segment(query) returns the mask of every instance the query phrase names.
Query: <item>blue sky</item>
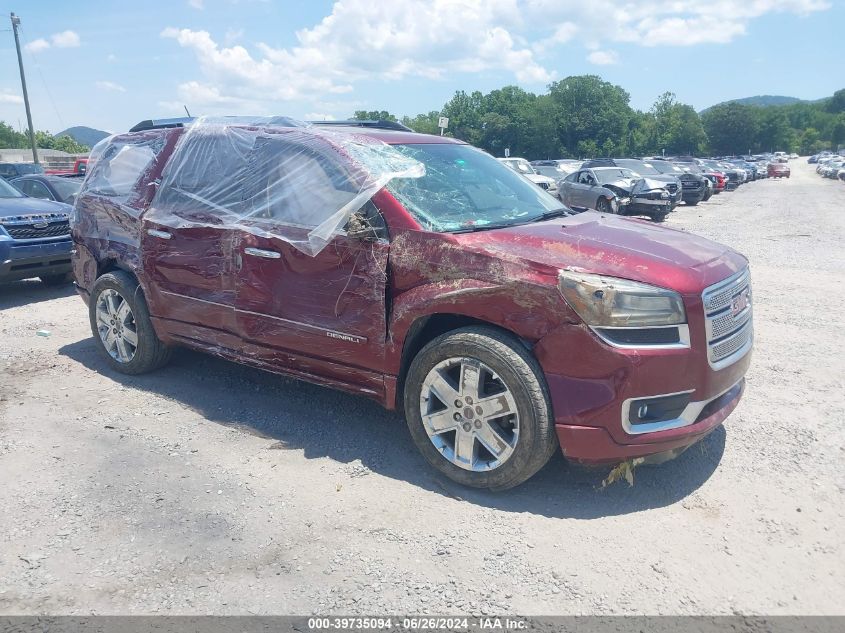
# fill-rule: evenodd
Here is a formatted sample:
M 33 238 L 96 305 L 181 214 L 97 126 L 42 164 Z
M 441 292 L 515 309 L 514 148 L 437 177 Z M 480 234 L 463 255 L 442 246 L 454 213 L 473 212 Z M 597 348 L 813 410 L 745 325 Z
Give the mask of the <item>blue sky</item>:
M 845 0 L 645 0 L 641 1 L 591 0 L 358 0 L 291 2 L 280 0 L 149 0 L 145 2 L 41 0 L 1 1 L 3 29 L 12 10 L 21 17 L 26 71 L 36 128 L 55 131 L 77 124 L 118 132 L 147 117 L 182 115 L 184 103 L 193 114 L 280 114 L 303 118 L 346 118 L 356 109 L 386 109 L 398 115 L 438 110 L 456 89 L 488 91 L 511 83 L 541 93 L 550 81 L 574 74 L 597 74 L 629 91 L 634 108 L 648 109 L 658 95 L 667 90 L 698 109 L 729 99 L 759 94 L 781 94 L 816 100 L 845 86 L 840 56 L 824 52 L 841 46 Z M 15 127 L 26 124 L 11 30 L 0 30 L 0 118 Z

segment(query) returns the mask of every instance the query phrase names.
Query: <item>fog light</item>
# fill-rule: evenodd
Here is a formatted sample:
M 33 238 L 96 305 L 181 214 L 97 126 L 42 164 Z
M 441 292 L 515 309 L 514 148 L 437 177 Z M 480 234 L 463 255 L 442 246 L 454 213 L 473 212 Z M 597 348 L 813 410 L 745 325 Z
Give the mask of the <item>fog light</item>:
M 631 400 L 629 409 L 628 422 L 632 426 L 673 420 L 679 418 L 689 403 L 691 398 L 691 392 Z

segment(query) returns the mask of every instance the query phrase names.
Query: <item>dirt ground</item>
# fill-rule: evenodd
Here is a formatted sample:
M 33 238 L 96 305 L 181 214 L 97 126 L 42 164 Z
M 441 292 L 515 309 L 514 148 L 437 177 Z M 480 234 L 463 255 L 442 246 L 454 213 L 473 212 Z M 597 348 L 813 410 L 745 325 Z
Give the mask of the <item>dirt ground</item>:
M 84 305 L 69 288 L 49 290 L 34 280 L 0 288 L 0 614 L 372 614 L 376 613 L 665 614 L 845 614 L 844 516 L 845 466 L 845 185 L 818 177 L 803 158 L 792 162 L 792 179 L 754 182 L 693 208 L 680 207 L 666 223 L 727 243 L 750 257 L 754 289 L 756 342 L 746 397 L 722 428 L 672 463 L 639 468 L 632 489 L 624 481 L 600 491 L 603 473 L 569 469 L 560 455 L 526 485 L 500 494 L 469 491 L 438 477 L 415 450 L 402 420 L 368 401 L 184 351 L 167 368 L 150 376 L 128 377 L 110 372 L 95 350 Z

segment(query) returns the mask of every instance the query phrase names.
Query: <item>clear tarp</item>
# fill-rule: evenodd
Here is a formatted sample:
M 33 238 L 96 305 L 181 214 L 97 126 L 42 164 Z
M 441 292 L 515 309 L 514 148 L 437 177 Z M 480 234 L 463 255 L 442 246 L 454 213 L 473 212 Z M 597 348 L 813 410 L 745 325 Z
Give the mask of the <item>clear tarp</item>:
M 214 119 L 202 118 L 191 125 L 183 134 L 162 173 L 161 182 L 145 217 L 159 224 L 176 228 L 194 226 L 228 226 L 263 236 L 276 237 L 312 256 L 320 252 L 332 238 L 342 230 L 351 216 L 393 178 L 419 178 L 425 174 L 424 165 L 373 137 L 336 131 L 290 121 L 280 124 L 277 119 Z
M 157 159 L 166 145 L 166 130 L 157 130 L 118 135 L 103 140 L 92 150 L 87 177 L 77 200 L 91 196 L 102 197 L 136 219 L 145 209 L 149 185 L 156 189 L 144 217 L 150 221 L 171 228 L 222 226 L 280 239 L 312 257 L 321 251 L 331 239 L 342 231 L 352 215 L 393 178 L 419 178 L 425 175 L 424 164 L 374 137 L 315 126 L 284 117 L 227 117 L 223 118 L 199 118 L 183 131 L 167 161 L 158 182 L 153 181 L 153 172 L 158 173 Z M 92 223 L 88 229 L 100 237 L 138 243 L 136 237 Z

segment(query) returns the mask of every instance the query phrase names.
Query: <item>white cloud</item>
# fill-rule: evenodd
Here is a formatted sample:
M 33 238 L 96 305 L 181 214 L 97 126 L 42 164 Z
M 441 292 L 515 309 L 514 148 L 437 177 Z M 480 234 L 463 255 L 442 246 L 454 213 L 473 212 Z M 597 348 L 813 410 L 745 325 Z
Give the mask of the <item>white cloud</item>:
M 347 0 L 334 3 L 330 14 L 313 27 L 296 32 L 298 44 L 288 48 L 276 48 L 261 41 L 248 50 L 244 45 L 221 45 L 209 32 L 170 28 L 163 30 L 162 37 L 174 39 L 183 47 L 193 51 L 206 81 L 223 89 L 227 94 L 246 97 L 259 91 L 265 98 L 273 100 L 313 99 L 351 92 L 355 83 L 367 79 L 397 80 L 409 77 L 436 78 L 452 73 L 506 72 L 520 82 L 535 85 L 548 82 L 553 74 L 537 62 L 531 49 L 521 44 L 521 39 L 511 26 L 522 22 L 516 0 L 443 0 L 427 3 L 399 0 L 386 4 L 363 0 Z
M 111 53 L 107 55 L 106 60 L 108 62 L 112 63 L 116 61 L 117 61 L 117 57 L 115 54 Z
M 244 34 L 244 29 L 233 29 L 231 28 L 226 31 L 224 38 L 224 44 L 229 47 L 242 39 Z
M 618 63 L 618 56 L 616 52 L 611 50 L 596 50 L 587 55 L 587 60 L 591 63 L 597 65 L 612 65 Z
M 23 98 L 19 95 L 3 91 L 0 94 L 0 103 L 7 104 L 23 104 Z
M 685 46 L 727 43 L 746 33 L 751 22 L 764 15 L 778 13 L 802 15 L 830 8 L 829 0 L 645 0 L 638 2 L 609 0 L 398 0 L 382 3 L 371 0 L 337 0 L 328 14 L 313 26 L 296 32 L 296 43 L 283 49 L 266 42 L 241 42 L 244 33 L 231 29 L 222 35 L 188 28 L 167 28 L 160 33 L 194 54 L 201 74 L 179 88 L 180 99 L 190 95 L 194 102 L 220 106 L 273 104 L 282 101 L 306 101 L 315 112 L 333 112 L 316 102 L 352 92 L 361 81 L 444 78 L 458 74 L 494 74 L 498 82 L 516 81 L 534 90 L 555 78 L 555 72 L 544 65 L 544 56 L 560 45 L 584 47 L 592 64 L 614 64 L 623 60 L 613 44 L 632 46 Z
M 40 38 L 27 43 L 24 47 L 28 52 L 37 53 L 50 48 L 50 43 L 46 39 Z
M 589 4 L 580 0 L 525 0 L 522 4 L 526 18 L 532 21 L 544 19 L 547 24 L 555 25 L 568 21 L 574 22 L 585 42 L 598 49 L 603 41 L 627 42 L 639 46 L 688 46 L 710 43 L 716 44 L 727 43 L 746 33 L 748 25 L 755 19 L 770 13 L 787 13 L 797 15 L 805 15 L 830 8 L 830 0 L 712 0 L 703 3 L 698 0 L 648 0 L 624 3 L 613 0 L 590 0 Z
M 62 32 L 53 34 L 51 38 L 52 45 L 57 48 L 68 48 L 80 46 L 80 38 L 78 34 L 71 30 L 66 30 Z
M 44 38 L 39 38 L 28 43 L 23 47 L 28 51 L 32 53 L 39 53 L 52 47 L 59 48 L 68 48 L 79 47 L 81 43 L 79 35 L 75 32 L 71 30 L 66 30 L 51 35 L 49 41 Z
M 95 84 L 99 89 L 109 92 L 117 92 L 121 93 L 126 92 L 126 88 L 123 86 L 114 82 L 108 81 L 96 81 Z
M 199 10 L 203 10 L 204 8 L 204 0 L 188 0 L 188 5 L 192 8 Z

